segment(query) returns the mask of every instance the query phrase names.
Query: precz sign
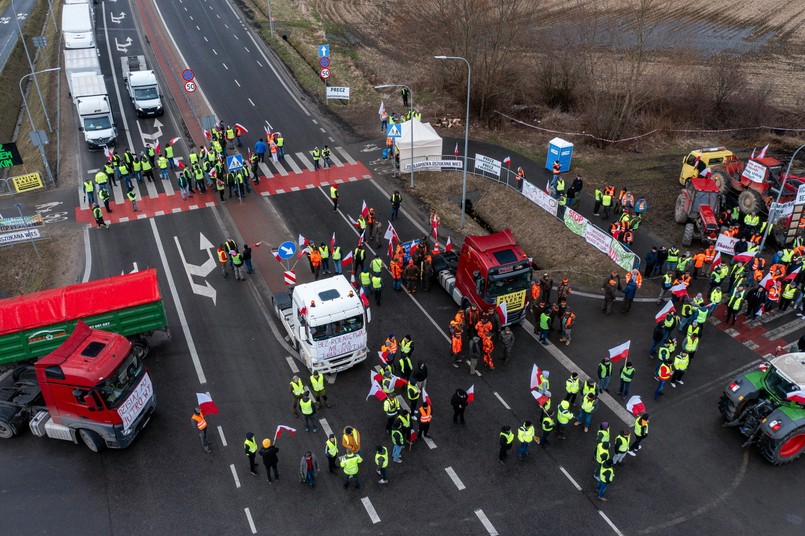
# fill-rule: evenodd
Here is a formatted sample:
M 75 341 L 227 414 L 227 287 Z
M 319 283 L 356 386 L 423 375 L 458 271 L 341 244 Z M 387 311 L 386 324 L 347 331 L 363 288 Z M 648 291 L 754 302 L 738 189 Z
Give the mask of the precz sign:
M 734 246 L 738 240 L 737 238 L 728 236 L 724 234 L 720 234 L 717 239 L 715 246 L 715 249 L 720 252 L 725 254 L 734 255 Z
M 135 390 L 119 408 L 117 411 L 122 420 L 124 430 L 128 430 L 147 405 L 153 395 L 153 385 L 147 372 Z
M 327 99 L 350 100 L 350 87 L 339 87 L 327 86 L 326 97 Z
M 316 347 L 317 355 L 320 360 L 351 353 L 356 351 L 362 349 L 366 336 L 366 330 L 363 328 L 355 332 L 319 341 L 316 341 Z
M 749 160 L 741 176 L 751 181 L 757 183 L 763 183 L 766 173 L 766 167 L 759 163 L 753 160 Z
M 413 166 L 415 171 L 422 169 L 432 169 L 436 168 L 439 169 L 444 168 L 461 169 L 463 166 L 463 161 L 459 160 L 425 160 L 423 161 L 415 162 Z M 411 163 L 404 164 L 404 171 L 411 171 Z
M 496 175 L 496 176 L 500 177 L 501 168 L 502 162 L 476 153 L 474 161 L 475 162 L 474 166 L 476 170 L 479 170 Z

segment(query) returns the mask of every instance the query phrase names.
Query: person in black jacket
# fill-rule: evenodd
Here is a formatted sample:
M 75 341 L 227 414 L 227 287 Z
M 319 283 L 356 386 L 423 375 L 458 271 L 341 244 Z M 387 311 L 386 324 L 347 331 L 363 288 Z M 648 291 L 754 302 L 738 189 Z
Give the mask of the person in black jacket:
M 459 420 L 463 426 L 465 423 L 464 412 L 468 402 L 468 394 L 462 389 L 457 389 L 451 399 L 451 404 L 454 410 L 453 419 L 454 424 L 458 424 Z
M 263 448 L 260 449 L 258 453 L 261 457 L 266 470 L 267 480 L 269 484 L 273 484 L 271 476 L 271 471 L 273 469 L 274 477 L 278 482 L 279 478 L 277 466 L 278 462 L 278 457 L 277 455 L 279 451 L 278 447 L 272 445 L 271 440 L 267 438 L 263 440 Z
M 423 360 L 419 360 L 415 369 L 412 371 L 410 379 L 414 380 L 420 390 L 424 390 L 426 383 L 428 375 L 428 371 L 427 366 Z

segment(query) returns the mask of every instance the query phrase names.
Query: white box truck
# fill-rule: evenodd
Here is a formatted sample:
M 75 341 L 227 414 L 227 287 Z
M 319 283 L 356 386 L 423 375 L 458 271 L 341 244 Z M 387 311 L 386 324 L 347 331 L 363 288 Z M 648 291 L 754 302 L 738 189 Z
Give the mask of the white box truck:
M 91 9 L 88 3 L 81 3 L 79 4 L 68 4 L 63 6 L 62 17 L 62 31 L 66 49 L 95 48 L 96 44 L 92 14 Z
M 311 372 L 336 373 L 347 369 L 365 360 L 367 356 L 367 335 L 365 310 L 357 292 L 342 274 L 329 278 L 295 286 L 292 290 L 274 294 L 272 299 L 275 313 L 288 333 L 288 339 L 299 352 L 300 357 Z
M 164 110 L 161 99 L 161 95 L 154 71 L 147 69 L 144 55 L 121 57 L 123 77 L 129 97 L 136 110 L 138 117 L 159 116 L 163 114 Z
M 74 49 L 64 50 L 64 69 L 68 84 L 69 89 L 72 95 L 72 75 L 79 74 L 90 74 L 101 75 L 102 73 L 98 56 L 97 49 Z
M 103 76 L 89 73 L 71 74 L 70 85 L 72 97 L 75 104 L 79 118 L 79 130 L 83 132 L 85 140 L 90 150 L 99 150 L 107 146 L 115 146 L 117 133 L 104 81 Z

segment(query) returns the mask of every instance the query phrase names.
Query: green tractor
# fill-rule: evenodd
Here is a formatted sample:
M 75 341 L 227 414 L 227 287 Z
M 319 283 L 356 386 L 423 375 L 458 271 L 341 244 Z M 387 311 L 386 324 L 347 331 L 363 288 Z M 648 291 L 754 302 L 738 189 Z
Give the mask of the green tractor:
M 775 358 L 755 369 L 738 376 L 724 391 L 719 402 L 719 409 L 726 422 L 724 426 L 736 426 L 747 439 L 742 446 L 757 443 L 762 454 L 771 464 L 778 465 L 790 463 L 805 452 L 805 353 L 789 353 Z

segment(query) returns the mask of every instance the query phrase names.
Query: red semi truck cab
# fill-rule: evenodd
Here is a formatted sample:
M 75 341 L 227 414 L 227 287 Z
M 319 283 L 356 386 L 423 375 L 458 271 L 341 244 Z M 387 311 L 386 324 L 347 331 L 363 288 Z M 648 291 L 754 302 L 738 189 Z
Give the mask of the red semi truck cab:
M 70 337 L 58 348 L 34 364 L 35 378 L 26 378 L 24 373 L 15 375 L 17 391 L 26 393 L 26 397 L 15 397 L 9 402 L 16 403 L 16 413 L 12 416 L 8 411 L 0 416 L 4 425 L 16 434 L 26 421 L 35 435 L 84 443 L 91 450 L 97 452 L 103 447 L 116 448 L 127 448 L 148 422 L 156 407 L 156 400 L 150 376 L 141 358 L 143 353 L 124 336 L 90 328 L 80 321 Z
M 532 273 L 530 260 L 509 229 L 490 235 L 466 237 L 458 257 L 451 253 L 441 254 L 443 262 L 435 265 L 442 285 L 459 305 L 476 304 L 483 312 L 505 301 L 508 315 L 508 324 L 516 324 L 525 318 Z

